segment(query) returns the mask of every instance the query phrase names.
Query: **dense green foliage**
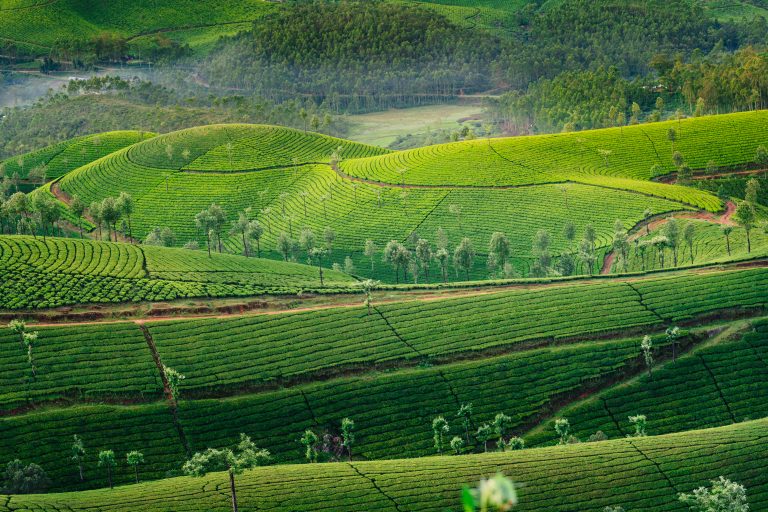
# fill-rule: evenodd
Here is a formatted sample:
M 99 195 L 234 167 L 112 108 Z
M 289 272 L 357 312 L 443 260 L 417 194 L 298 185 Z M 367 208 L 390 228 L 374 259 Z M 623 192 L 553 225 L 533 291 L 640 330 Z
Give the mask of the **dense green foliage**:
M 356 511 L 364 501 L 366 510 L 379 511 L 414 510 L 440 511 L 456 507 L 461 487 L 499 471 L 527 484 L 520 489 L 520 510 L 567 510 L 585 512 L 616 504 L 633 509 L 683 510 L 676 492 L 689 491 L 723 474 L 749 488 L 749 502 L 756 509 L 762 508 L 768 499 L 762 464 L 766 454 L 764 435 L 767 423 L 762 420 L 719 428 L 665 436 L 618 440 L 592 444 L 460 457 L 433 457 L 416 459 L 260 468 L 241 475 L 238 493 L 243 508 L 252 503 L 266 509 Z M 21 507 L 42 510 L 87 510 L 94 507 L 109 511 L 130 511 L 139 506 L 149 512 L 165 510 L 171 502 L 178 511 L 207 510 L 223 512 L 229 509 L 228 496 L 217 489 L 226 488 L 228 476 L 223 472 L 203 478 L 181 478 L 117 489 L 80 493 L 12 497 L 2 505 L 3 512 Z M 578 492 L 563 493 L 564 486 L 575 486 Z
M 480 32 L 458 27 L 429 10 L 403 4 L 379 2 L 301 2 L 292 5 L 278 14 L 255 23 L 253 30 L 224 41 L 208 57 L 202 67 L 203 73 L 211 83 L 219 86 L 245 88 L 269 97 L 308 95 L 336 110 L 363 110 L 428 102 L 453 97 L 462 90 L 470 92 L 489 88 L 490 64 L 500 52 L 500 42 Z
M 81 303 L 169 300 L 188 297 L 220 297 L 254 295 L 265 293 L 294 293 L 302 288 L 328 292 L 348 289 L 353 281 L 349 276 L 330 270 L 326 272 L 326 287 L 320 286 L 317 270 L 308 266 L 263 259 L 247 259 L 236 255 L 215 254 L 210 259 L 205 253 L 179 249 L 136 246 L 127 244 L 52 238 L 45 241 L 26 236 L 2 236 L 0 240 L 0 309 L 44 308 Z
M 66 326 L 36 329 L 39 337 L 34 352 L 36 375 L 32 375 L 25 350 L 20 347 L 20 337 L 4 326 L 0 331 L 0 345 L 2 349 L 2 376 L 0 380 L 0 410 L 6 412 L 11 410 L 53 401 L 93 401 L 101 399 L 116 401 L 141 397 L 147 400 L 159 399 L 161 395 L 162 384 L 140 329 L 134 324 L 91 325 L 74 328 Z
M 293 100 L 278 104 L 261 98 L 237 96 L 230 92 L 220 95 L 190 95 L 146 81 L 129 81 L 107 76 L 69 82 L 66 89 L 44 97 L 30 106 L 3 109 L 0 136 L 0 159 L 21 154 L 75 137 L 116 130 L 129 130 L 165 132 L 195 127 L 204 124 L 245 122 L 278 124 L 303 128 L 307 124 L 300 114 L 304 108 L 310 116 L 316 116 L 322 121 L 316 131 L 337 134 L 344 133 L 345 125 L 338 117 L 326 119 L 327 110 L 301 100 Z
M 153 35 L 168 31 L 181 32 L 175 35 L 181 42 L 195 45 L 210 44 L 210 40 L 223 33 L 232 33 L 243 28 L 243 24 L 226 27 L 236 21 L 246 23 L 262 16 L 272 10 L 272 4 L 263 0 L 243 0 L 223 5 L 203 5 L 191 0 L 174 0 L 172 4 L 159 5 L 150 0 L 122 0 L 110 2 L 66 0 L 50 3 L 7 0 L 0 7 L 0 33 L 4 38 L 5 50 L 19 54 L 47 55 L 86 62 L 97 60 L 119 61 L 129 48 L 133 39 L 141 35 Z M 151 39 L 134 45 L 133 51 L 148 53 L 164 45 L 163 39 Z M 200 27 L 207 29 L 200 35 Z

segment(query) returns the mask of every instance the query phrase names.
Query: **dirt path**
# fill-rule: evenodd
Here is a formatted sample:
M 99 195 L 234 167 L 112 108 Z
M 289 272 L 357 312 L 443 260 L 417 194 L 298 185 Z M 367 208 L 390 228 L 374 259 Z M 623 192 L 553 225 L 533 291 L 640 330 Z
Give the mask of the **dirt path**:
M 51 194 L 58 200 L 65 204 L 67 207 L 71 206 L 72 199 L 68 194 L 61 190 L 58 180 L 56 180 L 51 183 L 50 190 Z M 115 231 L 116 240 L 115 241 L 134 244 L 138 243 L 138 241 L 132 238 Z M 90 215 L 84 214 L 82 217 L 95 226 L 97 224 Z M 93 234 L 84 230 L 83 235 L 89 239 L 98 240 Z
M 736 210 L 735 203 L 728 201 L 724 212 L 719 216 L 709 212 L 701 211 L 676 213 L 668 216 L 654 218 L 649 222 L 642 222 L 633 227 L 627 241 L 632 242 L 642 237 L 647 235 L 648 231 L 653 231 L 668 223 L 670 218 L 681 219 L 686 219 L 703 220 L 708 222 L 725 226 L 734 226 L 732 218 Z M 601 275 L 610 274 L 616 256 L 614 251 L 610 251 L 605 258 L 600 273 Z
M 738 171 L 733 171 L 723 170 L 708 174 L 695 174 L 690 178 L 694 181 L 703 181 L 734 176 L 744 176 L 768 173 L 768 169 L 762 168 L 757 169 L 753 169 Z M 677 180 L 677 173 L 675 172 L 651 180 L 661 183 L 674 184 Z
M 362 310 L 364 306 L 361 296 L 359 300 L 292 308 L 284 307 L 267 310 L 239 311 L 220 313 L 186 315 L 182 313 L 136 318 L 101 319 L 69 322 L 64 319 L 57 321 L 34 322 L 34 317 L 30 318 L 28 323 L 37 327 L 77 326 L 121 324 L 131 322 L 141 326 L 152 323 L 209 319 L 224 319 L 295 313 L 302 313 L 332 309 L 358 308 Z M 477 297 L 502 293 L 514 290 L 535 290 L 573 286 L 586 286 L 607 281 L 603 278 L 596 277 L 544 283 L 513 283 L 506 285 L 439 291 L 425 296 L 422 291 L 403 292 L 403 296 L 374 300 L 375 306 L 408 302 L 429 302 L 454 299 Z M 726 265 L 719 265 L 695 269 L 699 273 L 712 273 L 728 271 L 737 268 L 745 268 L 768 267 L 768 259 L 745 262 L 736 262 Z M 625 278 L 617 278 L 615 282 L 632 283 L 658 277 L 658 274 L 670 275 L 680 272 L 691 271 L 688 269 L 652 272 L 644 275 Z M 24 316 L 23 312 L 18 316 Z

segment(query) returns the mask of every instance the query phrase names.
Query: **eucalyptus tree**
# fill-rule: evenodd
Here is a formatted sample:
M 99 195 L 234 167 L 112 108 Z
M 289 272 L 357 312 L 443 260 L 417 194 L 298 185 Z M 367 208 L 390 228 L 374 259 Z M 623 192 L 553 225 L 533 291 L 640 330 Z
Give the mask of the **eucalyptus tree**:
M 308 250 L 309 260 L 311 264 L 317 265 L 319 271 L 320 285 L 324 287 L 323 260 L 323 259 L 328 253 L 326 249 L 318 247 L 314 247 Z
M 344 418 L 341 423 L 341 429 L 342 445 L 347 451 L 348 455 L 348 459 L 351 463 L 352 459 L 352 447 L 355 441 L 355 423 L 352 419 L 348 418 Z
M 415 250 L 415 255 L 424 273 L 426 280 L 429 281 L 429 269 L 432 258 L 432 249 L 428 241 L 420 238 L 416 243 Z
M 465 404 L 461 404 L 461 405 L 457 413 L 457 417 L 460 418 L 465 429 L 466 443 L 468 445 L 470 444 L 469 429 L 471 425 L 472 421 L 472 417 L 473 409 L 472 403 Z
M 509 240 L 503 232 L 494 232 L 491 236 L 489 244 L 489 265 L 494 267 L 498 266 L 503 269 L 510 254 L 510 244 Z
M 434 255 L 435 260 L 437 261 L 441 271 L 442 278 L 444 283 L 448 283 L 448 275 L 447 268 L 448 262 L 450 255 L 446 247 L 442 247 L 438 248 Z
M 443 455 L 444 442 L 445 438 L 450 432 L 450 426 L 443 416 L 438 416 L 432 420 L 433 439 L 434 447 L 439 455 Z
M 746 236 L 748 253 L 751 253 L 751 231 L 754 227 L 756 218 L 755 211 L 753 205 L 747 201 L 743 201 L 738 206 L 734 215 L 734 219 L 745 231 Z
M 78 466 L 80 481 L 84 481 L 84 474 L 83 463 L 86 452 L 82 439 L 76 434 L 73 437 L 73 442 L 71 446 L 71 460 Z
M 374 262 L 375 256 L 377 252 L 377 248 L 375 242 L 369 239 L 365 241 L 364 250 L 364 255 L 370 259 L 371 265 L 371 272 L 373 275 L 374 269 Z
M 209 448 L 205 451 L 196 453 L 183 465 L 182 470 L 186 475 L 201 477 L 211 472 L 226 471 L 229 477 L 232 511 L 238 512 L 238 502 L 235 475 L 241 474 L 245 471 L 266 464 L 270 459 L 269 451 L 258 448 L 247 435 L 241 433 L 239 445 L 233 450 L 228 448 L 222 449 Z
M 138 465 L 145 462 L 144 459 L 143 453 L 134 450 L 127 453 L 126 456 L 126 461 L 128 465 L 133 467 L 135 476 L 136 483 L 139 483 L 139 476 Z
M 78 195 L 74 195 L 69 205 L 70 213 L 76 218 L 80 236 L 81 240 L 83 237 L 82 218 L 86 210 L 86 206 L 85 205 Z
M 113 450 L 101 450 L 98 455 L 98 466 L 105 469 L 107 473 L 109 487 L 112 489 L 113 487 L 113 470 L 116 466 L 115 454 Z
M 257 257 L 261 258 L 260 257 L 260 241 L 264 233 L 264 228 L 258 220 L 253 220 L 248 223 L 246 234 L 246 240 L 253 240 L 256 242 L 257 250 Z
M 474 262 L 476 254 L 470 239 L 465 237 L 456 248 L 453 255 L 454 264 L 457 269 L 464 270 L 466 278 L 469 281 L 469 274 Z

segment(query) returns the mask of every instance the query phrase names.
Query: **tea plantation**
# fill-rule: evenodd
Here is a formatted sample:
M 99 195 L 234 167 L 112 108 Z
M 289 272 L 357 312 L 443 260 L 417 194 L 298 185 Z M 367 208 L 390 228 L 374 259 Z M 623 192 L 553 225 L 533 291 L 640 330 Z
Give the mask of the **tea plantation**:
M 295 293 L 303 288 L 323 292 L 349 290 L 355 280 L 349 276 L 330 270 L 326 272 L 326 282 L 321 286 L 317 269 L 305 265 L 216 253 L 212 258 L 187 250 L 84 240 L 53 238 L 44 239 L 25 236 L 0 236 L 0 309 L 47 308 L 70 304 L 168 300 L 193 297 L 221 297 L 255 295 L 267 293 Z
M 756 509 L 762 508 L 768 500 L 762 461 L 766 455 L 765 432 L 766 420 L 759 420 L 714 429 L 651 437 L 483 455 L 289 466 L 258 468 L 239 476 L 239 497 L 243 506 L 279 510 L 310 510 L 356 511 L 364 501 L 366 510 L 394 511 L 403 510 L 442 511 L 456 506 L 461 487 L 499 471 L 514 476 L 516 481 L 526 485 L 520 489 L 520 510 L 553 510 L 590 511 L 611 505 L 619 505 L 635 509 L 682 511 L 686 509 L 677 501 L 677 492 L 687 492 L 723 474 L 749 488 L 749 499 Z M 226 511 L 229 505 L 220 489 L 227 485 L 226 473 L 214 473 L 201 479 L 192 477 L 176 478 L 117 489 L 53 495 L 15 496 L 6 499 L 0 510 L 86 510 L 127 511 L 131 510 L 164 511 L 170 506 L 179 511 L 207 510 Z

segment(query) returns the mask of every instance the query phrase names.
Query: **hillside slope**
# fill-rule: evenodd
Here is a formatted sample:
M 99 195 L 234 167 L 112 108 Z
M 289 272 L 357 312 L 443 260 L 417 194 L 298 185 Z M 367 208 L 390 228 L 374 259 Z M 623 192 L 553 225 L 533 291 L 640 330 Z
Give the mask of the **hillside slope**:
M 224 207 L 229 220 L 245 209 L 266 228 L 262 239 L 270 257 L 278 257 L 274 247 L 281 231 L 297 239 L 304 228 L 311 228 L 318 237 L 330 226 L 335 232 L 333 260 L 342 264 L 347 255 L 361 272 L 379 279 L 395 280 L 394 271 L 361 255 L 366 239 L 374 240 L 380 251 L 389 240 L 406 241 L 419 237 L 433 240 L 441 227 L 452 250 L 464 236 L 471 240 L 482 262 L 492 231 L 506 232 L 511 244 L 511 262 L 520 276 L 530 274 L 532 240 L 539 229 L 549 232 L 553 256 L 575 250 L 588 223 L 596 230 L 596 249 L 608 246 L 617 218 L 628 230 L 643 219 L 647 209 L 651 215 L 696 208 L 718 211 L 723 204 L 715 195 L 697 189 L 649 181 L 650 170 L 666 151 L 671 164 L 671 148 L 661 149 L 669 123 L 655 124 L 572 134 L 469 141 L 394 153 L 370 146 L 294 130 L 266 126 L 218 125 L 171 133 L 132 146 L 65 175 L 53 188 L 62 200 L 77 194 L 88 203 L 125 190 L 137 200 L 134 228 L 140 238 L 157 226 L 170 226 L 180 243 L 193 239 L 204 245 L 205 237 L 195 228 L 194 215 L 214 202 Z M 713 160 L 723 167 L 751 165 L 757 145 L 765 139 L 760 127 L 766 112 L 689 119 L 674 124 L 681 133 L 676 146 L 694 166 Z M 703 134 L 713 132 L 743 141 L 726 150 Z M 469 273 L 475 279 L 487 277 L 489 271 L 475 263 Z M 576 227 L 575 241 L 564 237 L 564 226 L 570 222 Z M 242 250 L 235 237 L 226 243 L 232 253 Z M 597 149 L 609 148 L 608 167 Z M 575 162 L 583 158 L 593 167 L 578 168 Z M 433 279 L 440 273 L 433 261 L 429 272 Z M 341 158 L 338 170 L 331 164 Z M 661 140 L 654 144 L 648 133 Z
M 44 308 L 72 304 L 164 300 L 189 297 L 212 297 L 254 295 L 265 293 L 294 293 L 301 289 L 336 291 L 349 288 L 356 280 L 342 273 L 330 270 L 325 271 L 327 281 L 321 286 L 317 269 L 300 264 L 214 253 L 210 259 L 205 252 L 85 240 L 50 238 L 44 241 L 27 236 L 0 236 L 0 309 Z
M 591 512 L 610 505 L 620 505 L 630 510 L 681 511 L 686 509 L 677 499 L 677 492 L 687 492 L 722 475 L 744 484 L 748 490 L 749 501 L 754 510 L 762 510 L 768 502 L 768 485 L 762 461 L 768 456 L 766 437 L 768 421 L 762 420 L 725 427 L 670 435 L 482 455 L 455 456 L 373 462 L 360 462 L 259 468 L 238 477 L 238 495 L 242 507 L 268 510 L 359 511 L 362 502 L 369 511 L 440 511 L 459 508 L 462 485 L 475 485 L 479 478 L 502 472 L 521 484 L 519 511 Z M 132 511 L 138 508 L 148 512 L 174 510 L 178 512 L 204 509 L 224 512 L 229 508 L 226 474 L 217 473 L 201 478 L 185 477 L 109 490 L 78 493 L 6 497 L 0 504 L 0 511 L 7 512 L 22 509 L 49 511 L 68 510 L 78 512 L 96 508 L 105 512 Z
M 58 178 L 71 171 L 131 145 L 153 137 L 155 133 L 134 131 L 114 131 L 79 137 L 29 153 L 13 157 L 1 163 L 6 176 L 13 176 L 17 174 L 21 179 L 27 179 L 31 170 L 43 166 L 46 179 Z

